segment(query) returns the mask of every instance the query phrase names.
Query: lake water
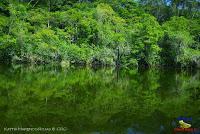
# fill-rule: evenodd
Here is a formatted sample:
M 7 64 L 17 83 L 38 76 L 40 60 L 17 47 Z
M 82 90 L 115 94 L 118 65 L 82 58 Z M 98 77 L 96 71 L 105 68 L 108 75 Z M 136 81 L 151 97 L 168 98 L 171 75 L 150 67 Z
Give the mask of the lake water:
M 0 133 L 28 133 L 21 128 L 36 128 L 41 131 L 34 130 L 30 133 L 55 133 L 78 134 L 171 134 L 175 128 L 179 126 L 177 118 L 181 116 L 193 119 L 187 122 L 191 123 L 193 128 L 198 128 L 200 125 L 200 71 L 196 70 L 191 71 L 183 71 L 171 69 L 153 69 L 139 70 L 135 69 L 129 70 L 122 69 L 118 70 L 111 68 L 92 69 L 88 68 L 64 68 L 53 66 L 37 66 L 39 67 L 31 66 L 26 67 L 18 66 L 0 66 Z M 17 128 L 21 130 L 12 130 L 8 128 Z M 40 130 L 45 128 L 47 130 Z

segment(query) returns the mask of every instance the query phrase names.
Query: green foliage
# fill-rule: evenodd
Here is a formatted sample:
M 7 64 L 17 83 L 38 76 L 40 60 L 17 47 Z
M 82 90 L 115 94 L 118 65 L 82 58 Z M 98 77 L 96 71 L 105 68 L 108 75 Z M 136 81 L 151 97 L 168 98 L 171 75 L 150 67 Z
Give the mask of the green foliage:
M 80 65 L 90 64 L 90 61 L 92 57 L 93 51 L 92 49 L 83 44 L 80 47 L 74 44 L 69 44 L 71 45 L 63 46 L 63 48 L 64 49 L 60 50 L 62 54 L 63 57 L 61 58 L 65 61 L 68 61 L 73 64 L 82 64 Z
M 2 16 L 0 16 L 0 33 L 2 36 L 3 32 L 3 31 L 8 22 L 8 17 Z
M 183 16 L 189 19 L 199 18 L 200 13 L 199 11 L 199 7 L 200 1 L 196 0 L 138 0 L 140 4 L 145 10 L 147 12 L 153 15 L 157 18 L 159 22 L 163 22 L 174 16 Z
M 194 43 L 192 47 L 195 49 L 200 50 L 200 19 L 192 19 L 194 20 L 190 20 L 190 25 L 189 23 L 190 30 L 189 28 L 190 33 L 194 38 L 195 43 Z
M 177 64 L 180 66 L 185 67 L 190 65 L 195 66 L 199 66 L 199 61 L 197 60 L 193 60 L 195 56 L 199 57 L 200 55 L 197 56 L 195 53 L 195 55 L 191 54 L 191 51 L 198 51 L 193 49 L 193 44 L 195 43 L 194 38 L 195 37 L 191 35 L 189 27 L 190 24 L 188 20 L 183 17 L 173 17 L 171 20 L 163 24 L 163 28 L 165 31 L 165 37 L 163 43 L 163 55 L 166 61 Z
M 115 58 L 116 60 L 115 54 L 112 49 L 106 48 L 107 47 L 99 48 L 97 47 L 95 50 L 94 56 L 92 58 L 92 63 L 96 64 L 105 65 L 114 65 L 115 63 Z
M 115 48 L 118 46 L 122 45 L 126 42 L 125 35 L 125 20 L 119 17 L 113 10 L 109 5 L 105 4 L 100 4 L 97 6 L 97 10 L 96 14 L 98 22 L 97 28 L 98 30 L 98 36 L 99 42 L 101 45 L 113 48 Z
M 161 50 L 158 44 L 159 39 L 163 36 L 163 32 L 160 25 L 159 24 L 153 16 L 147 14 L 143 14 L 141 17 L 137 17 L 137 19 L 133 20 L 133 25 L 128 28 L 132 29 L 130 31 L 130 40 L 132 49 L 132 53 L 138 61 L 139 62 L 142 64 L 147 64 L 148 66 L 157 65 L 160 61 L 160 59 L 159 54 Z
M 45 10 L 41 8 L 35 8 L 37 9 L 33 9 L 28 12 L 27 21 L 28 19 L 28 22 L 32 25 L 30 26 L 35 26 L 32 28 L 32 32 L 34 32 L 38 30 L 40 28 L 45 28 L 47 27 L 48 19 L 50 19 L 50 14 L 51 13 L 47 12 L 47 9 Z
M 57 1 L 53 0 L 37 1 L 23 0 L 21 1 L 6 1 L 0 2 L 0 57 L 1 61 L 9 62 L 29 63 L 38 64 L 36 63 L 69 62 L 72 64 L 82 64 L 87 65 L 92 64 L 113 65 L 117 62 L 124 66 L 134 67 L 137 66 L 157 66 L 161 64 L 174 64 L 184 66 L 188 66 L 199 65 L 199 33 L 199 19 L 195 17 L 190 20 L 183 17 L 172 17 L 170 21 L 165 21 L 170 17 L 161 17 L 166 15 L 165 9 L 167 9 L 161 1 L 145 1 L 135 2 L 131 0 L 121 0 L 107 1 L 103 0 L 93 1 L 78 1 L 74 0 L 70 1 L 62 0 Z M 120 61 L 117 61 L 118 48 Z M 150 4 L 143 10 L 145 4 Z M 160 22 L 164 22 L 161 28 Z M 151 12 L 155 9 L 156 13 Z M 155 16 L 148 14 L 151 13 Z M 196 8 L 190 8 L 193 10 Z M 193 55 L 191 55 L 190 50 Z

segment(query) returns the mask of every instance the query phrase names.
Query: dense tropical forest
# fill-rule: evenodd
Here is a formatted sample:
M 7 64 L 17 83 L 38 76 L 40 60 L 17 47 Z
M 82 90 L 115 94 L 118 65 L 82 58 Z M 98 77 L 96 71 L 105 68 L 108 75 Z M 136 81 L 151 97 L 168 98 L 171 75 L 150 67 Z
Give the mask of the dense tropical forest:
M 39 64 L 58 63 L 67 66 L 71 64 L 86 65 L 116 65 L 118 62 L 121 66 L 128 67 L 134 67 L 143 66 L 147 67 L 160 66 L 195 67 L 200 67 L 200 0 L 110 0 L 0 0 L 0 61 L 6 63 L 18 63 Z

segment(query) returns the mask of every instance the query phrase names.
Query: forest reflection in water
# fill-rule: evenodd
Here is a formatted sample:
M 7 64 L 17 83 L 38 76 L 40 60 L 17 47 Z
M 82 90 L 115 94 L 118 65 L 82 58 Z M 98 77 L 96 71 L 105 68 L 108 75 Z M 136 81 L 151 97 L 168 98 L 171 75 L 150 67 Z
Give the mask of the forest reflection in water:
M 0 132 L 3 132 L 5 127 L 64 127 L 68 129 L 63 133 L 82 134 L 159 134 L 164 133 L 168 134 L 172 133 L 174 127 L 178 127 L 177 117 L 181 116 L 192 117 L 192 127 L 198 128 L 200 124 L 200 71 L 183 71 L 171 69 L 156 69 L 136 70 L 138 69 L 127 70 L 123 69 L 116 71 L 116 69 L 110 68 L 93 69 L 89 68 L 63 68 L 56 66 L 30 66 L 26 67 L 20 66 L 0 66 Z

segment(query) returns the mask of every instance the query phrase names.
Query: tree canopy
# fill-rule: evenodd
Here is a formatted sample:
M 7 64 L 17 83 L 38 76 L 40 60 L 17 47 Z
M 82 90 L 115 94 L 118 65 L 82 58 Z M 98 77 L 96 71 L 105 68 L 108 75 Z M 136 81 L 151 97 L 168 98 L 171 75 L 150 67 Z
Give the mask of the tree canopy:
M 130 0 L 67 0 L 4 0 L 0 2 L 0 60 L 9 63 L 20 63 L 43 64 L 55 62 L 62 63 L 89 65 L 97 64 L 102 65 L 114 65 L 119 55 L 121 65 L 126 67 L 141 66 L 146 66 L 171 65 L 183 67 L 200 67 L 200 14 L 199 10 L 200 2 L 197 0 L 138 0 L 136 1 Z

